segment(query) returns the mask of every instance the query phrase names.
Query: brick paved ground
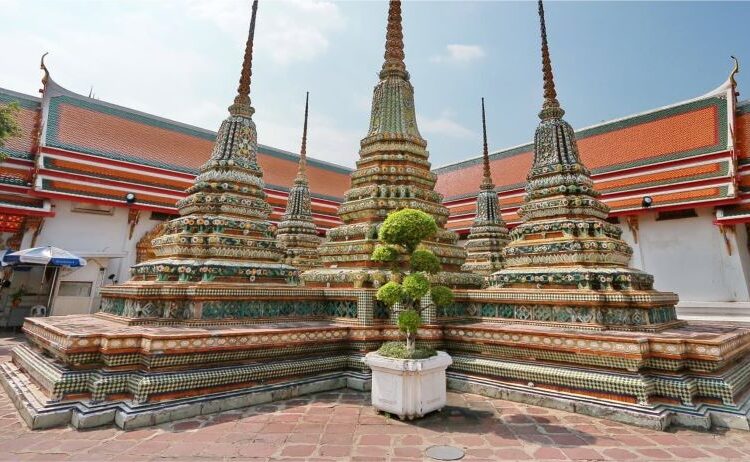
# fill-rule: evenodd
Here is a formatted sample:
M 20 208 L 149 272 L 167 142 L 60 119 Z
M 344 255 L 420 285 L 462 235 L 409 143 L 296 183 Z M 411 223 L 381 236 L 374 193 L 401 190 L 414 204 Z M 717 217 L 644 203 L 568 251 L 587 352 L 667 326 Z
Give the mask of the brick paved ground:
M 346 390 L 186 420 L 132 432 L 124 432 L 111 428 L 80 432 L 67 428 L 31 432 L 23 425 L 5 394 L 0 390 L 0 460 L 184 460 L 318 460 L 332 461 L 423 460 L 424 450 L 433 445 L 452 445 L 466 449 L 466 460 L 750 460 L 750 433 L 737 431 L 704 433 L 687 430 L 656 432 L 593 418 L 472 395 L 450 393 L 448 406 L 443 412 L 412 423 L 405 423 L 376 414 L 368 405 L 370 395 Z M 0 338 L 0 360 L 5 360 L 14 339 Z

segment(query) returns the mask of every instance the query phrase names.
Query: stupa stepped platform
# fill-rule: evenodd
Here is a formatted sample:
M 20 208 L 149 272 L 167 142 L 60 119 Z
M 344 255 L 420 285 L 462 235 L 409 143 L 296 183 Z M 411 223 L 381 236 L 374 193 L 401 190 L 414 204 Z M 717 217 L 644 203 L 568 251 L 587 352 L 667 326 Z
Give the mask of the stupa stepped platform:
M 115 423 L 122 428 L 132 428 L 334 388 L 369 389 L 370 373 L 361 361 L 364 354 L 401 335 L 388 318 L 377 319 L 365 326 L 346 319 L 309 320 L 301 316 L 287 316 L 274 321 L 243 318 L 180 321 L 162 318 L 129 318 L 102 313 L 92 316 L 30 318 L 23 328 L 30 342 L 13 350 L 13 361 L 0 368 L 0 380 L 30 426 L 39 428 L 70 423 L 79 428 Z M 420 329 L 420 341 L 449 352 L 455 360 L 449 371 L 450 388 L 596 415 L 636 425 L 664 429 L 675 423 L 706 428 L 718 425 L 749 429 L 750 385 L 750 325 L 732 325 L 724 323 L 690 323 L 653 332 L 609 330 L 599 331 L 525 323 L 488 322 L 466 310 L 464 318 L 448 317 L 438 311 L 435 322 Z

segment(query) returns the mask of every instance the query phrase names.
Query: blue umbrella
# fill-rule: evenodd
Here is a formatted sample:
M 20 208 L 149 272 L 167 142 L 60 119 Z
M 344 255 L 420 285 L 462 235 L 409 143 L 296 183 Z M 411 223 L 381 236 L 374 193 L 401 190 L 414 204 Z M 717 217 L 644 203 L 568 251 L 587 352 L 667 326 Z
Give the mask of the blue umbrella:
M 52 299 L 60 267 L 64 266 L 69 267 L 81 267 L 87 264 L 86 260 L 60 248 L 49 246 L 26 249 L 11 253 L 5 254 L 2 258 L 2 262 L 8 264 L 32 264 L 48 266 L 54 266 L 55 270 L 47 302 L 47 314 L 51 312 Z
M 78 267 L 86 265 L 86 260 L 60 248 L 48 246 L 31 248 L 7 254 L 3 258 L 3 263 L 13 264 L 22 263 L 43 265 L 58 266 Z

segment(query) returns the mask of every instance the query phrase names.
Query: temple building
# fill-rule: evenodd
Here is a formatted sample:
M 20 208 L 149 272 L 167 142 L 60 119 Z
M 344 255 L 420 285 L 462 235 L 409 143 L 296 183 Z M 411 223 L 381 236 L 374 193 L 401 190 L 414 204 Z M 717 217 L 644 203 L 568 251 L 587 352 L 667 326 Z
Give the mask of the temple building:
M 69 424 L 79 430 L 111 424 L 131 429 L 343 387 L 368 391 L 374 379 L 363 358 L 386 340 L 400 338 L 396 312 L 374 302 L 378 285 L 393 275 L 368 259 L 380 221 L 392 210 L 410 206 L 432 213 L 441 228 L 429 242 L 446 270 L 435 277 L 453 287 L 453 302 L 437 307 L 425 297 L 419 341 L 450 354 L 452 362 L 445 376 L 449 389 L 550 407 L 660 430 L 676 425 L 707 429 L 720 426 L 750 431 L 750 330 L 743 323 L 686 321 L 675 315 L 676 294 L 655 289 L 652 274 L 629 266 L 632 251 L 613 217 L 643 186 L 607 202 L 578 146 L 576 133 L 564 119 L 554 86 L 543 5 L 539 0 L 544 101 L 527 170 L 528 181 L 520 206 L 505 213 L 516 224 L 502 252 L 502 268 L 488 277 L 461 270 L 467 256 L 453 231 L 444 227 L 450 216 L 434 187 L 440 176 L 429 169 L 428 155 L 413 116 L 413 89 L 405 64 L 400 0 L 389 1 L 385 60 L 374 93 L 370 131 L 361 144 L 360 159 L 338 212 L 343 224 L 333 227 L 321 249 L 322 266 L 302 272 L 303 286 L 273 237 L 269 205 L 249 97 L 253 35 L 257 5 L 255 0 L 238 93 L 215 139 L 213 150 L 176 204 L 180 214 L 149 234 L 143 261 L 132 266 L 133 279 L 99 289 L 103 300 L 96 314 L 29 317 L 22 326 L 27 340 L 13 349 L 10 361 L 0 363 L 0 383 L 28 427 L 38 429 Z M 509 169 L 494 168 L 487 148 L 480 164 L 481 190 L 472 241 L 478 240 L 481 224 L 491 221 L 500 235 L 505 235 L 498 211 L 485 215 L 481 201 L 494 207 L 494 185 L 504 185 L 491 172 L 508 173 Z M 672 197 L 655 186 L 641 206 L 657 209 Z M 303 187 L 307 166 L 305 128 L 301 153 L 294 166 Z M 731 75 L 729 84 L 708 98 L 718 105 L 736 95 Z M 283 230 L 295 232 L 284 224 L 302 217 L 309 222 L 306 204 L 282 216 Z M 84 182 L 59 171 L 64 167 L 54 163 L 61 184 Z M 290 202 L 306 198 L 303 190 L 292 188 Z M 679 172 L 678 159 L 661 160 Z M 693 189 L 723 180 L 703 179 Z M 124 200 L 131 206 L 140 202 L 130 193 Z M 30 180 L 37 185 L 41 169 L 35 170 Z M 735 218 L 743 212 L 735 201 Z
M 131 265 L 156 256 L 151 240 L 165 232 L 165 222 L 178 216 L 177 202 L 188 197 L 186 191 L 210 157 L 217 133 L 86 96 L 61 86 L 42 62 L 42 83 L 39 97 L 0 88 L 0 103 L 18 102 L 23 136 L 9 140 L 0 150 L 9 157 L 0 164 L 0 229 L 5 246 L 14 249 L 50 244 L 72 251 L 90 260 L 86 268 L 62 273 L 53 313 L 62 314 L 99 309 L 101 286 L 128 280 Z M 739 101 L 734 68 L 726 81 L 713 90 L 694 98 L 575 130 L 581 161 L 589 168 L 600 201 L 610 209 L 607 220 L 622 231 L 621 237 L 632 249 L 631 266 L 655 276 L 656 287 L 681 294 L 677 312 L 684 316 L 750 316 L 750 252 L 748 248 L 748 224 L 750 220 L 750 101 Z M 466 146 L 466 160 L 432 169 L 436 186 L 418 192 L 429 192 L 434 207 L 447 207 L 445 229 L 459 234 L 463 244 L 474 222 L 484 171 L 483 156 L 472 156 L 473 147 Z M 358 173 L 351 184 L 352 169 L 320 160 L 326 156 L 312 149 L 305 162 L 311 203 L 311 215 L 320 238 L 330 229 L 343 225 L 337 209 L 345 202 L 364 204 L 367 200 L 346 194 L 372 185 Z M 519 225 L 526 175 L 531 166 L 533 143 L 488 152 L 491 176 L 498 197 L 501 216 L 511 229 Z M 280 223 L 300 166 L 300 155 L 259 144 L 256 160 L 264 172 L 264 189 L 270 209 L 269 221 Z M 423 177 L 428 168 L 415 122 L 408 142 L 412 148 L 411 161 L 419 163 Z M 373 151 L 380 126 L 373 126 L 365 142 L 358 168 L 382 155 Z M 364 224 L 363 210 L 346 210 L 342 218 Z M 398 76 L 402 71 L 394 68 L 389 79 L 402 81 L 398 90 L 404 92 L 408 81 Z M 4 291 L 0 305 L 6 307 L 12 288 Z M 72 283 L 88 286 L 70 296 Z

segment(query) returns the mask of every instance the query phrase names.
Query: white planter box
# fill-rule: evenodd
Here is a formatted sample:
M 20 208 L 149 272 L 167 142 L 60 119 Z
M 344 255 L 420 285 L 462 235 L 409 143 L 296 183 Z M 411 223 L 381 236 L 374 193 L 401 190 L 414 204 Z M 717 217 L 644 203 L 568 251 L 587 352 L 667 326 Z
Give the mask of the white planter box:
M 402 419 L 412 419 L 416 417 L 421 417 L 432 411 L 442 409 L 446 403 L 446 377 L 445 372 L 448 366 L 452 364 L 452 359 L 447 353 L 441 352 L 430 358 L 418 360 L 406 360 L 384 357 L 375 352 L 366 354 L 365 362 L 372 370 L 372 406 L 381 411 L 387 412 L 398 416 Z

